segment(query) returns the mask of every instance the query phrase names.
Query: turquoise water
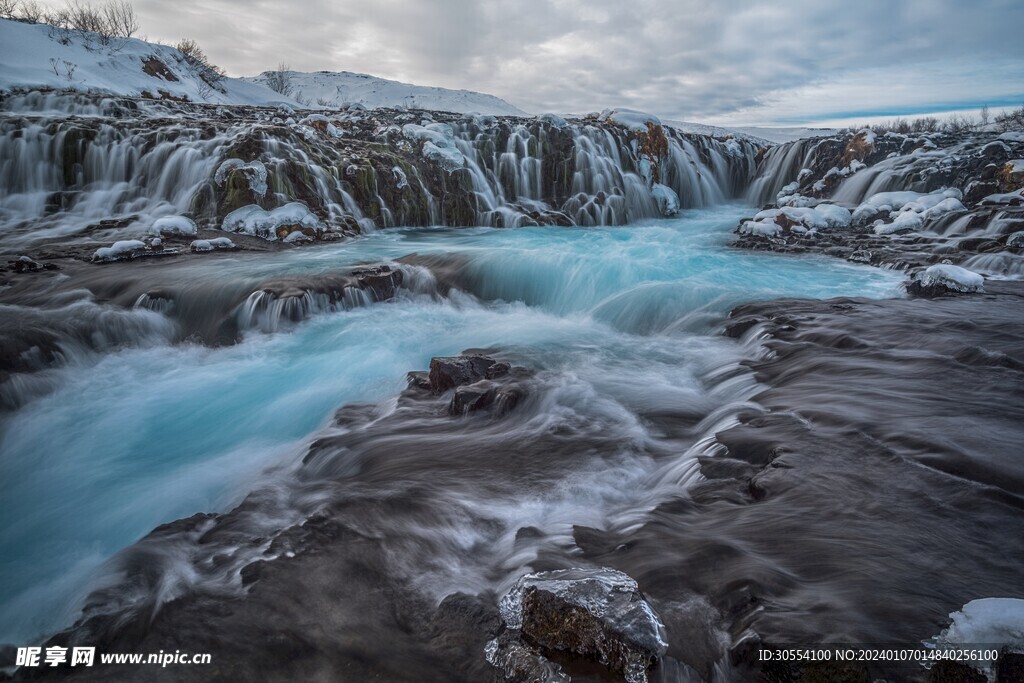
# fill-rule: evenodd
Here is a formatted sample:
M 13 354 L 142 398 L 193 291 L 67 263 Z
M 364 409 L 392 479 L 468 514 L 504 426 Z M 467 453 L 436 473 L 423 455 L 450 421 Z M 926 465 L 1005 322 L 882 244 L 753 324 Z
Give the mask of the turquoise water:
M 92 576 L 107 558 L 159 524 L 198 512 L 228 509 L 274 468 L 289 469 L 339 406 L 350 401 L 383 401 L 403 390 L 406 371 L 426 368 L 430 357 L 475 348 L 500 348 L 519 362 L 570 378 L 579 410 L 603 410 L 635 439 L 648 438 L 632 416 L 651 400 L 684 404 L 698 417 L 749 395 L 751 387 L 722 389 L 708 379 L 717 368 L 736 363 L 750 351 L 716 334 L 715 327 L 738 302 L 778 297 L 899 296 L 900 274 L 816 257 L 787 257 L 728 248 L 730 233 L 745 206 L 688 212 L 678 218 L 616 228 L 569 228 L 388 230 L 342 244 L 255 256 L 191 260 L 180 267 L 189 280 L 212 282 L 336 271 L 349 264 L 395 259 L 412 254 L 456 268 L 468 292 L 405 294 L 397 301 L 319 316 L 276 335 L 252 334 L 236 346 L 213 349 L 191 344 L 123 350 L 60 372 L 58 389 L 29 403 L 0 425 L 0 475 L 6 487 L 0 536 L 0 643 L 24 644 L 72 620 Z

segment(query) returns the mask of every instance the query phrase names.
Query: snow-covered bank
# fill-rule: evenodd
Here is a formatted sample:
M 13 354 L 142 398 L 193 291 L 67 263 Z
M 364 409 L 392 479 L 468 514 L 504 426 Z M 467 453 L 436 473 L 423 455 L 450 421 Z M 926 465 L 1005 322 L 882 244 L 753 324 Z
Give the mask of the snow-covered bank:
M 96 35 L 60 31 L 44 24 L 32 24 L 0 19 L 0 89 L 36 89 L 75 90 L 160 99 L 174 99 L 221 104 L 268 105 L 282 102 L 297 106 L 297 102 L 257 83 L 226 77 L 213 84 L 204 81 L 202 72 L 175 48 L 132 38 L 114 38 L 104 45 Z
M 384 107 L 419 109 L 490 115 L 528 116 L 523 110 L 493 95 L 471 91 L 410 84 L 363 74 L 344 71 L 335 72 L 327 71 L 308 72 L 287 71 L 282 74 L 292 95 L 311 106 L 339 107 L 356 103 L 369 109 Z M 272 77 L 271 71 L 252 77 L 245 77 L 240 80 L 265 87 Z

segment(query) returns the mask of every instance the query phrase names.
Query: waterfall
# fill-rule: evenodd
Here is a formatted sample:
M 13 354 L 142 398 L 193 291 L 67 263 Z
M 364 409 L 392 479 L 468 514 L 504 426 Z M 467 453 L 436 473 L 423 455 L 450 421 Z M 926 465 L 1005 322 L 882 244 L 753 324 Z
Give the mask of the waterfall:
M 739 196 L 755 172 L 753 143 L 688 134 L 669 127 L 657 129 L 665 142 L 654 151 L 644 134 L 598 121 L 479 117 L 435 112 L 418 124 L 398 125 L 416 115 L 388 110 L 339 112 L 296 119 L 272 108 L 208 106 L 175 102 L 152 102 L 77 93 L 8 93 L 0 103 L 0 243 L 16 248 L 49 239 L 106 239 L 146 235 L 156 217 L 186 214 L 204 228 L 218 228 L 229 211 L 254 203 L 268 210 L 298 200 L 316 214 L 328 231 L 355 235 L 383 227 L 436 225 L 513 227 L 542 224 L 615 225 L 672 214 L 678 208 L 707 207 Z M 254 160 L 266 166 L 268 191 L 257 194 L 232 177 Z M 424 130 L 442 149 L 402 133 L 409 128 Z M 243 161 L 215 173 L 228 158 Z

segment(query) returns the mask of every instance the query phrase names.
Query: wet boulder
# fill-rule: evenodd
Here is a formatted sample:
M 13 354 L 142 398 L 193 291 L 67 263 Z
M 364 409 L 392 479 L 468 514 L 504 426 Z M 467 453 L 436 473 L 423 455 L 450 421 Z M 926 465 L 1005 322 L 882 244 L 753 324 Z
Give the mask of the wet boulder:
M 472 384 L 460 386 L 456 388 L 449 405 L 449 415 L 463 415 L 482 410 L 491 409 L 495 414 L 500 416 L 512 410 L 527 393 L 518 383 L 505 384 L 485 379 Z M 506 366 L 501 363 L 491 367 Z
M 431 389 L 436 395 L 457 387 L 474 383 L 484 379 L 493 379 L 508 373 L 510 366 L 506 363 L 501 363 L 489 357 L 475 354 L 464 354 L 459 356 L 447 357 L 436 357 L 431 359 L 429 371 L 429 380 Z
M 640 592 L 636 582 L 627 575 L 609 568 L 596 569 L 566 569 L 523 576 L 501 602 L 501 614 L 510 633 L 488 644 L 487 659 L 497 666 L 510 661 L 523 662 L 530 651 L 544 657 L 573 655 L 599 662 L 631 683 L 646 683 L 649 671 L 667 650 L 665 629 L 659 617 Z
M 387 265 L 380 265 L 371 267 L 363 268 L 352 271 L 352 275 L 356 280 L 360 288 L 371 293 L 376 301 L 385 301 L 391 299 L 396 295 L 398 288 L 402 285 L 404 280 L 402 271 L 393 268 Z

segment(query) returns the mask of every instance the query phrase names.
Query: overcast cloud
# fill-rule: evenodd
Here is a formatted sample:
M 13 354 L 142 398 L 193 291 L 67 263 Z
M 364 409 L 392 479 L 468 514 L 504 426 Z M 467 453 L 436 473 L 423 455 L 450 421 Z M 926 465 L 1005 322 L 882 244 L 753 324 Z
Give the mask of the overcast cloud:
M 302 3 L 271 0 L 135 0 L 144 33 L 152 40 L 197 39 L 214 62 L 236 75 L 254 75 L 286 61 L 295 70 L 355 71 L 421 84 L 484 91 L 504 98 L 530 112 L 581 113 L 616 105 L 651 111 L 666 118 L 732 124 L 795 124 L 880 115 L 1024 104 L 1024 3 L 1019 0 L 916 0 L 725 2 L 690 0 L 431 0 L 310 0 Z

